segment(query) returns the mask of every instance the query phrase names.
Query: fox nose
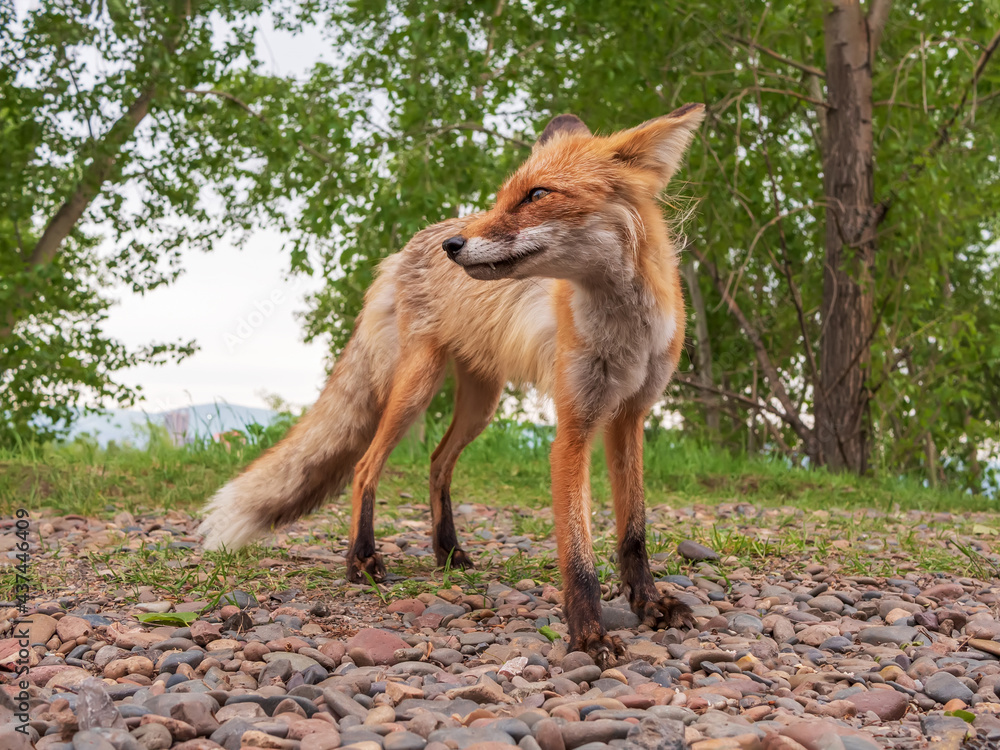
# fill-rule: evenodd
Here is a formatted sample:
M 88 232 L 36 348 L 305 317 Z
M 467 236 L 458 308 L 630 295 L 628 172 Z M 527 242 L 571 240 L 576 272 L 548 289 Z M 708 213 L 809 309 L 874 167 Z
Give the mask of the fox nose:
M 454 260 L 464 246 L 466 241 L 460 234 L 447 239 L 442 243 L 443 248 L 450 259 Z

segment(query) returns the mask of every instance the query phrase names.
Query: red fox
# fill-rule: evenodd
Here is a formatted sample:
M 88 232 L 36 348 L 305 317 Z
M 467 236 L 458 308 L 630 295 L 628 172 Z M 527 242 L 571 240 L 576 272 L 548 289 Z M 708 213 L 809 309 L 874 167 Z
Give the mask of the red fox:
M 651 628 L 691 625 L 691 610 L 676 599 L 658 592 L 646 558 L 642 428 L 648 411 L 662 394 L 677 365 L 683 345 L 685 314 L 676 253 L 657 198 L 677 169 L 704 116 L 704 105 L 689 104 L 667 115 L 605 137 L 595 137 L 578 117 L 560 114 L 547 125 L 526 162 L 501 187 L 491 210 L 435 224 L 419 232 L 401 251 L 382 262 L 352 336 L 318 400 L 282 441 L 214 495 L 201 529 L 207 548 L 238 548 L 257 536 L 313 510 L 353 479 L 348 578 L 355 582 L 384 579 L 387 572 L 375 546 L 373 516 L 377 485 L 388 456 L 440 386 L 448 360 L 455 362 L 457 382 L 453 421 L 432 456 L 429 478 L 434 547 L 438 565 L 471 566 L 471 560 L 458 543 L 451 513 L 450 481 L 459 454 L 490 423 L 506 382 L 534 385 L 554 398 L 558 425 L 551 453 L 552 495 L 571 649 L 587 651 L 604 667 L 625 655 L 623 643 L 607 634 L 600 623 L 600 592 L 591 539 L 589 469 L 592 438 L 603 428 L 615 509 L 621 579 L 633 609 Z

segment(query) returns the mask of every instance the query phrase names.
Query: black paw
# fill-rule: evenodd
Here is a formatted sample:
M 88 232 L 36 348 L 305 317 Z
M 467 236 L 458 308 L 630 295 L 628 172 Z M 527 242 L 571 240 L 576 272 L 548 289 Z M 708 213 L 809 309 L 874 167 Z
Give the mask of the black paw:
M 601 632 L 593 632 L 588 635 L 582 637 L 573 645 L 572 650 L 584 651 L 592 657 L 595 663 L 602 671 L 615 666 L 629 662 L 627 647 L 620 637 Z
M 635 599 L 631 604 L 632 609 L 639 617 L 642 623 L 653 629 L 682 628 L 693 628 L 695 625 L 693 613 L 690 607 L 669 595 L 662 595 L 657 599 Z
M 473 562 L 469 555 L 460 548 L 456 547 L 448 551 L 440 550 L 436 551 L 436 559 L 438 567 L 444 568 L 449 565 L 451 569 L 469 569 L 475 567 Z
M 381 554 L 375 553 L 368 556 L 359 556 L 355 554 L 349 553 L 347 559 L 347 579 L 353 583 L 361 584 L 386 581 L 387 571 Z

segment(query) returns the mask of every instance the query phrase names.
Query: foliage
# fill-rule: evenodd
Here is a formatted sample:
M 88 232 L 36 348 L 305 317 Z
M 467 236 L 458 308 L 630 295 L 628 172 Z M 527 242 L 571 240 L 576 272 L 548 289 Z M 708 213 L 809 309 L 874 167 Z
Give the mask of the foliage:
M 752 450 L 780 450 L 802 462 L 806 451 L 775 400 L 775 384 L 762 375 L 761 357 L 722 295 L 731 296 L 761 339 L 800 418 L 815 420 L 815 367 L 841 365 L 816 361 L 820 346 L 825 203 L 822 167 L 823 119 L 823 6 L 810 3 L 606 3 L 582 1 L 565 4 L 361 0 L 349 3 L 307 0 L 291 25 L 322 19 L 333 45 L 344 52 L 339 65 L 318 67 L 310 81 L 284 93 L 279 103 L 261 95 L 250 103 L 266 115 L 297 110 L 295 133 L 323 158 L 300 148 L 288 171 L 317 170 L 323 177 L 297 185 L 284 179 L 281 189 L 298 188 L 306 210 L 295 227 L 297 258 L 310 246 L 321 260 L 314 267 L 328 282 L 306 319 L 309 336 L 332 332 L 336 346 L 343 345 L 378 260 L 399 248 L 419 226 L 486 205 L 502 177 L 527 154 L 527 145 L 548 117 L 562 111 L 575 111 L 597 132 L 630 126 L 692 100 L 710 103 L 710 116 L 667 210 L 676 218 L 694 213 L 677 231 L 690 244 L 687 258 L 704 257 L 697 269 L 713 355 L 710 388 L 672 392 L 671 403 L 694 430 L 705 423 L 704 404 L 729 414 L 717 439 Z M 873 287 L 876 311 L 870 363 L 864 363 L 879 469 L 922 470 L 932 483 L 949 477 L 976 489 L 985 480 L 976 453 L 996 446 L 1000 416 L 996 233 L 1000 200 L 1000 64 L 987 53 L 1000 25 L 1000 3 L 894 3 L 874 63 L 876 200 L 889 208 L 879 228 Z M 687 362 L 680 381 L 692 385 L 694 363 Z M 262 200 L 275 190 L 273 182 L 258 188 Z
M 46 0 L 19 13 L 9 1 L 0 3 L 0 207 L 0 444 L 56 434 L 83 409 L 109 404 L 132 405 L 139 394 L 116 379 L 116 373 L 138 363 L 162 363 L 192 353 L 191 342 L 154 343 L 131 350 L 102 330 L 115 287 L 144 293 L 177 277 L 181 250 L 205 248 L 234 227 L 248 227 L 253 207 L 219 196 L 218 187 L 238 182 L 238 166 L 228 161 L 226 150 L 200 148 L 196 130 L 212 127 L 200 111 L 201 98 L 186 92 L 206 82 L 216 82 L 235 69 L 255 64 L 254 21 L 264 4 L 253 0 L 182 0 L 153 4 L 132 0 L 101 0 L 70 3 Z M 229 30 L 224 40 L 216 33 L 221 25 Z
M 599 132 L 630 126 L 693 100 L 709 103 L 709 118 L 667 206 L 705 305 L 694 311 L 688 337 L 696 342 L 695 322 L 706 323 L 712 366 L 687 358 L 667 405 L 683 414 L 686 427 L 727 446 L 803 459 L 801 439 L 776 404 L 777 385 L 762 374 L 762 357 L 724 299 L 743 310 L 802 420 L 815 419 L 815 352 L 820 351 L 825 214 L 823 175 L 824 5 L 804 2 L 574 2 L 543 4 L 510 0 L 282 0 L 266 4 L 279 27 L 295 31 L 312 24 L 324 29 L 337 62 L 318 64 L 300 81 L 262 73 L 252 42 L 252 27 L 266 3 L 234 0 L 168 4 L 156 11 L 138 0 L 63 5 L 50 0 L 22 24 L 5 23 L 0 53 L 5 71 L 0 114 L 18 165 L 0 178 L 1 203 L 15 207 L 0 228 L 5 253 L 51 216 L 103 150 L 117 120 L 150 84 L 156 99 L 143 123 L 119 150 L 114 172 L 87 214 L 87 226 L 107 228 L 116 252 L 95 260 L 90 236 L 77 227 L 62 246 L 66 278 L 129 280 L 139 291 L 170 280 L 179 246 L 207 247 L 220 232 L 267 223 L 287 233 L 291 267 L 326 280 L 305 319 L 308 337 L 331 336 L 336 351 L 345 343 L 379 259 L 399 249 L 422 225 L 487 206 L 498 183 L 526 156 L 534 135 L 552 114 L 572 110 Z M 873 283 L 876 317 L 866 375 L 879 469 L 888 476 L 902 469 L 978 490 L 987 479 L 976 455 L 1000 440 L 1000 315 L 996 242 L 1000 216 L 1000 63 L 989 50 L 1000 26 L 1000 1 L 893 3 L 874 62 L 876 199 L 888 207 L 878 233 Z M 99 310 L 100 289 L 67 285 Z M 707 427 L 711 410 L 725 414 L 718 432 Z M 95 70 L 83 61 L 95 53 L 107 60 Z M 97 367 L 99 352 L 81 358 L 84 367 Z M 67 123 L 90 123 L 94 136 Z M 84 305 L 70 299 L 59 310 Z

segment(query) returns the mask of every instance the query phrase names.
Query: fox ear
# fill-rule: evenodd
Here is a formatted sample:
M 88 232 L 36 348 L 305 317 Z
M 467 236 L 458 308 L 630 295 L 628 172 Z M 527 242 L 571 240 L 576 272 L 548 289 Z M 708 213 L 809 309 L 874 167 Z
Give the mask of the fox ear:
M 704 104 L 686 104 L 670 114 L 653 119 L 634 128 L 617 133 L 609 138 L 614 159 L 632 168 L 653 174 L 656 192 L 666 187 L 679 165 L 705 115 Z
M 591 131 L 580 118 L 572 114 L 561 114 L 554 117 L 546 126 L 532 150 L 537 150 L 554 140 L 569 135 L 591 135 Z

